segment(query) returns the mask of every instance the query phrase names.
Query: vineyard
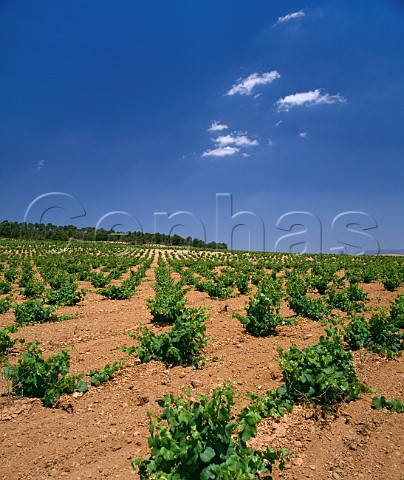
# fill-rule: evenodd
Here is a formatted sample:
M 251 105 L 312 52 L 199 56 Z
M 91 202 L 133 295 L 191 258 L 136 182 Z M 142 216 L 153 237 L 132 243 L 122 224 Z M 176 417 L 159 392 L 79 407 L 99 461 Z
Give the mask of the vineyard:
M 404 404 L 404 256 L 296 255 L 292 254 L 163 248 L 108 243 L 43 241 L 6 239 L 0 241 L 0 288 L 1 446 L 0 479 L 72 478 L 167 479 L 179 480 L 207 479 L 376 479 L 399 480 L 404 478 Z

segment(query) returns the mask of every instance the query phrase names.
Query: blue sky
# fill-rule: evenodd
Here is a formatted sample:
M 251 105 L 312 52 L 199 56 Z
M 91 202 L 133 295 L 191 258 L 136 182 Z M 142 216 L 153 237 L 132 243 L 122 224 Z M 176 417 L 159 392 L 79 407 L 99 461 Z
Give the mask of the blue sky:
M 341 248 L 354 254 L 367 249 L 404 248 L 404 2 L 399 0 L 347 1 L 209 1 L 50 1 L 1 0 L 0 11 L 0 219 L 76 225 L 123 229 L 177 233 L 230 243 L 236 248 L 324 251 Z M 60 191 L 66 195 L 44 195 Z

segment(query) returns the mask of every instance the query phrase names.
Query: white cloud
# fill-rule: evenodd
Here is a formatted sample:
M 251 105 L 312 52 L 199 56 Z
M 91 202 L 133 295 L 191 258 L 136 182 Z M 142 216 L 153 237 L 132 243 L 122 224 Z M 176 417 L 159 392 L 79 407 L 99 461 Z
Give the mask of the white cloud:
M 276 129 L 277 128 L 283 123 L 283 120 L 279 120 L 275 125 Z
M 43 160 L 39 160 L 37 163 L 37 170 L 39 170 L 43 169 L 45 165 L 45 161 Z
M 210 132 L 220 131 L 230 128 L 225 124 L 221 124 L 220 122 L 216 121 L 212 121 L 210 128 L 207 130 Z
M 241 149 L 235 147 L 225 146 L 226 147 L 221 147 L 210 150 L 204 151 L 201 156 L 204 157 L 212 156 L 215 157 L 220 157 L 231 156 L 239 152 L 240 150 Z
M 259 145 L 258 141 L 254 139 L 250 139 L 247 135 L 239 133 L 234 134 L 229 134 L 220 136 L 213 140 L 215 143 L 221 147 L 226 146 L 246 147 L 255 146 Z
M 268 144 L 269 146 L 273 146 L 274 144 L 273 140 L 270 138 L 268 138 Z
M 279 100 L 274 104 L 278 106 L 278 110 L 283 110 L 288 111 L 291 107 L 304 105 L 308 106 L 313 105 L 327 104 L 342 103 L 346 102 L 345 98 L 339 94 L 333 95 L 326 93 L 322 93 L 321 89 L 317 89 L 315 90 L 289 95 L 279 99 Z
M 201 157 L 221 157 L 232 156 L 240 152 L 243 157 L 251 156 L 243 150 L 249 147 L 258 146 L 259 144 L 258 140 L 249 137 L 248 132 L 235 131 L 231 133 L 220 134 L 215 138 L 210 139 L 214 146 L 212 149 L 205 150 L 201 155 Z M 223 125 L 216 121 L 213 121 L 209 131 L 221 131 L 228 127 L 227 125 Z
M 290 14 L 284 15 L 286 16 L 279 17 L 275 25 L 276 25 L 287 22 L 291 20 L 292 20 L 306 16 L 303 10 L 301 10 Z
M 306 131 L 302 132 L 299 132 L 299 137 L 304 139 L 305 138 L 308 136 L 308 132 Z
M 184 159 L 195 156 L 196 154 L 196 152 L 190 152 L 188 153 L 183 155 L 182 158 L 183 159 Z
M 255 86 L 260 85 L 264 85 L 272 83 L 276 79 L 280 78 L 280 75 L 278 71 L 275 70 L 270 72 L 266 72 L 262 74 L 258 74 L 257 71 L 246 78 L 242 78 L 238 79 L 236 83 L 232 87 L 226 94 L 231 96 L 236 94 L 245 95 L 251 95 L 253 90 Z

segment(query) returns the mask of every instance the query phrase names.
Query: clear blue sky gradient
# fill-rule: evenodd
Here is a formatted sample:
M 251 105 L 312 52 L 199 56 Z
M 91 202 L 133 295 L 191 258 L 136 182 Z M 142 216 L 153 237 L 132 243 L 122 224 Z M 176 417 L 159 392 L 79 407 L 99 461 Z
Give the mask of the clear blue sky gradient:
M 171 232 L 202 238 L 201 222 L 205 225 L 207 240 L 230 241 L 230 232 L 240 219 L 248 225 L 234 230 L 233 247 L 273 250 L 278 239 L 287 232 L 275 228 L 281 215 L 294 211 L 310 212 L 296 215 L 291 233 L 308 230 L 298 238 L 306 240 L 308 251 L 318 250 L 319 220 L 322 224 L 323 252 L 348 244 L 348 251 L 374 248 L 378 241 L 382 249 L 404 248 L 404 1 L 392 0 L 357 1 L 353 0 L 292 2 L 283 0 L 163 1 L 108 1 L 0 0 L 0 220 L 22 221 L 27 207 L 36 197 L 49 192 L 64 192 L 74 197 L 43 197 L 29 213 L 29 221 L 37 222 L 41 217 L 45 223 L 112 226 L 118 223 L 131 230 L 139 229 L 128 215 L 138 218 L 144 231 L 168 232 L 177 220 L 185 225 Z M 281 76 L 270 83 L 253 86 L 249 95 L 226 95 L 238 80 L 275 71 Z M 334 217 L 346 211 L 360 211 L 369 215 L 345 217 L 360 231 L 375 222 L 379 225 L 368 236 L 331 227 Z M 304 102 L 283 110 L 276 102 L 290 95 L 317 91 L 329 102 Z M 216 213 L 216 193 L 230 193 L 233 198 L 233 212 L 253 211 L 232 219 L 229 207 L 223 203 Z M 213 156 L 212 150 L 220 154 L 220 136 L 230 135 L 231 155 Z M 227 130 L 208 132 L 213 121 L 229 126 Z M 178 215 L 170 220 L 154 212 L 173 214 L 183 210 L 195 215 Z M 254 145 L 237 147 L 237 137 L 244 137 Z M 111 214 L 100 222 L 104 215 L 121 210 L 129 215 Z M 82 207 L 86 215 L 72 219 Z M 261 219 L 267 235 L 263 243 Z

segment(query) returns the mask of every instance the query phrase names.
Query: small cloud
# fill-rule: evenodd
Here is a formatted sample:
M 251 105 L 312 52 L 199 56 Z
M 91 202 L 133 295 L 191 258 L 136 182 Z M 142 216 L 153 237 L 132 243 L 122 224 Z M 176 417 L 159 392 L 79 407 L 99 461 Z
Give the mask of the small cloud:
M 225 146 L 226 147 L 221 147 L 210 150 L 204 151 L 201 156 L 204 157 L 212 156 L 215 157 L 220 157 L 231 156 L 239 152 L 240 150 L 241 149 L 235 147 Z
M 212 121 L 210 128 L 207 130 L 210 132 L 220 131 L 230 128 L 225 124 L 221 124 L 220 122 L 216 121 Z
M 283 120 L 279 120 L 275 125 L 276 129 L 277 128 L 283 123 Z
M 41 170 L 43 169 L 45 165 L 45 161 L 43 160 L 39 160 L 37 163 L 37 170 Z
M 300 18 L 305 16 L 305 14 L 303 10 L 301 10 L 290 14 L 284 15 L 286 16 L 279 17 L 275 25 L 279 25 L 279 24 L 287 22 L 295 19 Z
M 303 139 L 307 137 L 308 136 L 308 132 L 306 131 L 302 132 L 299 132 L 298 136 L 301 138 L 303 138 Z
M 282 110 L 287 111 L 292 107 L 297 106 L 301 106 L 305 105 L 307 106 L 324 104 L 345 103 L 346 99 L 339 94 L 333 95 L 326 93 L 322 93 L 321 89 L 316 89 L 316 90 L 289 95 L 279 99 L 279 100 L 274 104 L 278 106 L 278 110 Z
M 246 78 L 242 78 L 238 79 L 236 83 L 232 87 L 226 94 L 227 95 L 232 96 L 237 94 L 244 95 L 251 95 L 254 88 L 258 85 L 264 85 L 272 83 L 276 79 L 280 78 L 280 75 L 278 71 L 275 70 L 270 72 L 266 72 L 262 74 L 258 74 L 257 71 Z
M 245 157 L 250 157 L 250 154 L 246 153 L 242 153 L 242 156 Z
M 273 140 L 270 138 L 268 138 L 268 144 L 269 146 L 273 146 L 274 144 Z
M 238 133 L 234 134 L 229 134 L 220 136 L 213 140 L 219 147 L 228 146 L 232 145 L 238 147 L 245 147 L 256 146 L 260 143 L 255 139 L 251 139 L 245 134 Z
M 255 97 L 252 98 L 256 99 L 259 98 L 262 94 L 262 92 L 259 93 L 253 96 Z
M 188 153 L 183 155 L 182 158 L 183 159 L 184 159 L 195 156 L 197 154 L 194 152 L 190 152 Z

